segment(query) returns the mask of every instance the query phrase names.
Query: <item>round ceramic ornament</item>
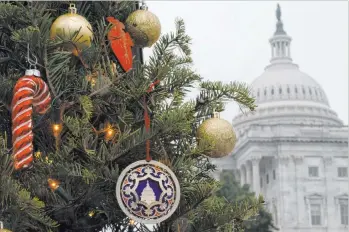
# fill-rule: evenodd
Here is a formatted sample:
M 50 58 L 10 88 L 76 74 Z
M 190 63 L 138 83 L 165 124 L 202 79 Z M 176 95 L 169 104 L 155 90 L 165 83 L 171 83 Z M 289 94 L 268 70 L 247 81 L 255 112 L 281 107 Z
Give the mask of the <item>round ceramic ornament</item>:
M 122 211 L 130 218 L 140 223 L 149 224 L 154 224 L 159 223 L 169 218 L 175 211 L 179 205 L 180 197 L 180 188 L 179 183 L 174 173 L 165 165 L 159 162 L 152 160 L 150 161 L 142 160 L 133 163 L 124 169 L 120 175 L 116 187 L 116 197 Z

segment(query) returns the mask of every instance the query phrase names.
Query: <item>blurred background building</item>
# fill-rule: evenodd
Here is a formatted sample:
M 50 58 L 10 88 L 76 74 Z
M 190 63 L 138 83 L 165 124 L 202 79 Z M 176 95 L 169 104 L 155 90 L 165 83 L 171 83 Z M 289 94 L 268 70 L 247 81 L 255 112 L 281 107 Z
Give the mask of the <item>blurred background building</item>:
M 238 142 L 232 155 L 225 158 L 212 161 L 217 164 L 218 170 L 234 169 L 242 185 L 247 183 L 256 194 L 262 194 L 266 201 L 266 207 L 273 216 L 274 224 L 283 232 L 340 232 L 348 231 L 348 194 L 349 190 L 348 179 L 348 129 L 331 108 L 325 92 L 315 79 L 300 70 L 297 64 L 293 63 L 291 56 L 291 38 L 286 32 L 282 20 L 280 7 L 278 6 L 276 13 L 277 20 L 275 33 L 269 40 L 271 48 L 271 59 L 264 72 L 252 82 L 251 88 L 258 107 L 254 112 L 242 113 L 233 118 L 233 125 L 238 137 Z M 319 56 L 325 56 L 324 59 L 333 59 L 322 54 L 319 46 Z

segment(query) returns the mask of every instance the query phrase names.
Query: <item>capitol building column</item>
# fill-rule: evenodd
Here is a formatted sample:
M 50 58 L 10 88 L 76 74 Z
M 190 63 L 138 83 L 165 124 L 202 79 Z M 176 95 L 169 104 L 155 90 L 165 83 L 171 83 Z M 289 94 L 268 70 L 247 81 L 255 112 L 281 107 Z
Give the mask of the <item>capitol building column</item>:
M 324 225 L 326 226 L 335 224 L 335 221 L 331 221 L 334 219 L 333 215 L 336 215 L 334 201 L 335 196 L 336 192 L 336 186 L 334 180 L 333 182 L 334 176 L 333 175 L 335 172 L 332 165 L 333 161 L 332 157 L 328 156 L 324 156 L 326 157 L 323 157 L 324 166 L 325 180 L 325 187 L 326 195 L 324 209 L 324 214 L 327 214 L 324 218 Z M 328 228 L 329 230 L 332 228 Z
M 290 207 L 288 207 L 287 203 L 291 204 L 287 201 L 288 197 L 288 192 L 287 190 L 289 186 L 288 178 L 287 174 L 288 174 L 289 155 L 278 155 L 280 156 L 276 157 L 278 161 L 278 166 L 279 186 L 278 192 L 279 204 L 280 224 L 287 224 L 292 223 L 294 219 L 291 217 L 290 212 Z M 282 231 L 282 228 L 279 229 Z
M 301 218 L 302 214 L 303 213 L 300 213 L 305 211 L 304 205 L 301 204 L 303 198 L 302 197 L 302 192 L 300 188 L 299 188 L 301 184 L 300 184 L 302 180 L 301 181 L 302 163 L 304 158 L 302 157 L 304 156 L 294 155 L 292 157 L 294 162 L 295 172 L 295 192 L 296 212 L 296 225 L 299 226 L 303 223 Z
M 243 166 L 241 166 L 239 172 L 240 170 L 240 182 L 241 186 L 245 186 L 243 185 L 246 184 L 246 168 Z
M 246 168 L 246 181 L 245 183 L 251 186 L 250 187 L 251 189 L 252 185 L 251 187 L 252 183 L 252 168 L 250 163 L 252 162 L 247 162 L 245 166 Z
M 251 162 L 252 160 L 252 166 L 253 184 L 253 190 L 257 197 L 260 193 L 260 174 L 259 165 L 261 158 L 262 157 L 252 157 Z

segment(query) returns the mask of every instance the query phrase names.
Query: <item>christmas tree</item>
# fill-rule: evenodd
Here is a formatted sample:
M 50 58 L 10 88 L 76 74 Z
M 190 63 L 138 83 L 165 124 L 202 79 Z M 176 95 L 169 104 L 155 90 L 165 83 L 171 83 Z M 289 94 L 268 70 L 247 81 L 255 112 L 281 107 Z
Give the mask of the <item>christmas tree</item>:
M 177 192 L 180 200 L 172 215 L 156 225 L 154 231 L 239 231 L 243 225 L 243 221 L 257 214 L 263 199 L 246 202 L 232 203 L 215 194 L 221 184 L 211 177 L 211 173 L 215 168 L 210 162 L 208 155 L 213 148 L 209 145 L 198 146 L 196 132 L 199 125 L 216 111 L 224 111 L 224 102 L 230 100 L 250 110 L 255 109 L 254 100 L 245 84 L 235 82 L 228 84 L 206 81 L 191 69 L 190 38 L 185 32 L 184 21 L 176 20 L 176 30 L 157 39 L 157 30 L 148 24 L 143 31 L 138 31 L 141 22 L 129 17 L 138 7 L 138 3 L 127 1 L 79 1 L 73 6 L 66 2 L 0 2 L 0 88 L 0 211 L 0 219 L 6 229 L 17 232 L 78 231 L 84 232 L 101 230 L 107 228 L 113 231 L 124 231 L 130 228 L 130 218 L 122 211 L 116 196 L 116 187 L 121 172 L 131 164 L 146 159 L 160 162 L 174 173 L 180 186 Z M 158 197 L 155 182 L 149 181 L 143 193 L 144 205 L 151 204 Z M 146 63 L 142 59 L 141 47 L 150 46 L 156 40 L 152 55 Z M 201 92 L 197 99 L 185 100 L 186 93 L 198 85 Z M 68 24 L 79 28 L 67 39 L 63 34 L 70 30 Z M 164 196 L 168 197 L 176 194 L 167 188 Z M 134 58 L 127 57 L 131 50 Z M 140 226 L 139 230 L 147 231 L 145 227 Z M 159 210 L 167 208 L 162 204 Z M 165 178 L 163 174 L 155 178 Z M 160 169 L 157 165 L 151 170 Z
M 249 199 L 253 200 L 256 194 L 249 190 L 250 186 L 246 184 L 242 187 L 240 184 L 235 178 L 233 171 L 227 170 L 223 170 L 220 175 L 220 179 L 222 183 L 222 187 L 218 190 L 217 195 L 223 197 L 229 201 L 229 202 L 233 202 L 237 203 L 239 202 L 243 202 Z M 245 232 L 269 232 L 276 231 L 279 229 L 273 224 L 272 215 L 263 207 L 259 208 L 259 213 L 254 217 L 249 218 L 249 219 L 244 221 Z

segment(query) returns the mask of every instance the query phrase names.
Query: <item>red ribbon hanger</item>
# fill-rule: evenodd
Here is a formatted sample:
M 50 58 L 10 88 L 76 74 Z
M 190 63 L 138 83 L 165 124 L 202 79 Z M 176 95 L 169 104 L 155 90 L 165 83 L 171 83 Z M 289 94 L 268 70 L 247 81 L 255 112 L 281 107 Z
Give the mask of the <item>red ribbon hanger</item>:
M 150 118 L 148 113 L 148 109 L 146 100 L 146 96 L 144 96 L 144 117 L 146 132 L 148 133 L 150 130 Z M 148 161 L 148 162 L 152 160 L 150 153 L 150 141 L 151 140 L 147 139 L 146 144 L 146 161 Z M 155 86 L 160 83 L 160 80 L 156 80 L 150 85 L 147 91 L 147 93 L 148 93 L 152 92 Z

